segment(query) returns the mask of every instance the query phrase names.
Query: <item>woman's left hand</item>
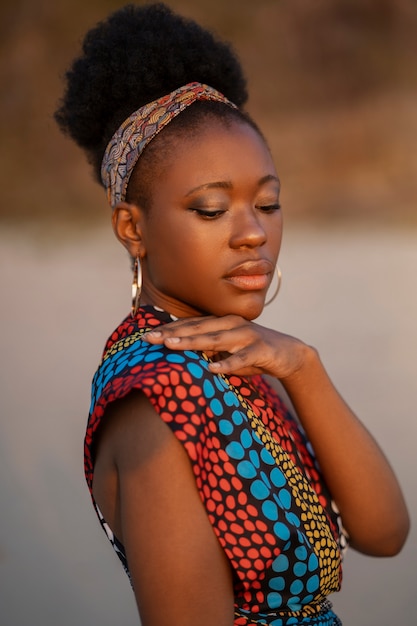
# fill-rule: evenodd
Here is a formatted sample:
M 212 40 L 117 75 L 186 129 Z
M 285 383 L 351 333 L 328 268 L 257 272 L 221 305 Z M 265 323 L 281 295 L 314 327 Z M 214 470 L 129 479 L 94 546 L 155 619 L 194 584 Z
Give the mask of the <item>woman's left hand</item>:
M 153 344 L 163 344 L 172 349 L 205 351 L 214 360 L 208 365 L 212 372 L 247 376 L 261 373 L 270 375 L 280 379 L 313 447 L 323 475 L 340 510 L 353 547 L 364 553 L 379 556 L 395 555 L 401 548 L 408 533 L 409 521 L 407 510 L 398 482 L 383 454 L 374 440 L 338 393 L 323 366 L 315 349 L 290 336 L 263 327 L 238 316 L 229 315 L 222 317 L 209 316 L 183 319 L 160 327 L 145 334 L 143 339 Z
M 223 317 L 209 316 L 182 319 L 159 327 L 145 334 L 142 338 L 152 344 L 163 344 L 171 349 L 204 351 L 212 360 L 208 367 L 214 373 L 232 373 L 245 376 L 257 374 L 268 374 L 282 380 L 292 376 L 302 367 L 308 346 L 295 338 L 261 326 L 236 315 L 228 315 Z

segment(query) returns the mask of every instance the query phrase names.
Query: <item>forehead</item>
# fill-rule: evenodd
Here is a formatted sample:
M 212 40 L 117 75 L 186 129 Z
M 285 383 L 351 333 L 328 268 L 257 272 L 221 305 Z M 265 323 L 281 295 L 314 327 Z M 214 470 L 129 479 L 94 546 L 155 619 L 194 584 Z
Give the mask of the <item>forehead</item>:
M 239 122 L 225 123 L 215 121 L 201 126 L 187 133 L 179 133 L 162 160 L 161 164 L 160 181 L 177 189 L 181 192 L 215 180 L 229 181 L 236 185 L 262 179 L 268 176 L 277 176 L 273 160 L 267 145 L 261 135 L 248 124 Z

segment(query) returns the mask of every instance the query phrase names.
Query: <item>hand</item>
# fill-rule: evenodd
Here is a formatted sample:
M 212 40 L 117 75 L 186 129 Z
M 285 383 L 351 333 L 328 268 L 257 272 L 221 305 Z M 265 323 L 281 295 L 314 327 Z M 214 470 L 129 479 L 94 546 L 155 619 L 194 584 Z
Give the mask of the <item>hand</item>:
M 229 315 L 222 317 L 211 316 L 187 318 L 167 324 L 145 334 L 142 338 L 152 344 L 163 344 L 171 349 L 204 351 L 212 360 L 209 365 L 211 372 L 247 376 L 257 374 L 268 374 L 282 380 L 291 377 L 299 371 L 303 364 L 309 347 L 295 338 L 261 326 L 236 315 Z
M 204 351 L 215 360 L 208 365 L 212 372 L 247 376 L 263 373 L 280 379 L 313 448 L 325 480 L 340 511 L 352 546 L 364 553 L 379 556 L 389 556 L 397 553 L 401 548 L 408 533 L 409 521 L 407 510 L 400 488 L 393 472 L 376 443 L 336 390 L 315 350 L 295 338 L 263 327 L 238 316 L 230 315 L 222 317 L 209 316 L 183 319 L 160 327 L 145 334 L 142 339 L 153 344 L 163 344 L 171 349 Z

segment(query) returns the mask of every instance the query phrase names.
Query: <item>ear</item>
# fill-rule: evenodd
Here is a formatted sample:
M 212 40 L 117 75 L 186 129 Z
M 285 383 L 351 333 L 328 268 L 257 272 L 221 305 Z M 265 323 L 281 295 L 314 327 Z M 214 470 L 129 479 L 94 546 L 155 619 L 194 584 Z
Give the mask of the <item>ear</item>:
M 144 243 L 142 236 L 142 232 L 143 210 L 136 205 L 125 202 L 119 202 L 113 210 L 112 219 L 112 223 L 113 229 L 117 238 L 124 246 L 128 251 L 132 258 L 143 257 L 145 253 Z

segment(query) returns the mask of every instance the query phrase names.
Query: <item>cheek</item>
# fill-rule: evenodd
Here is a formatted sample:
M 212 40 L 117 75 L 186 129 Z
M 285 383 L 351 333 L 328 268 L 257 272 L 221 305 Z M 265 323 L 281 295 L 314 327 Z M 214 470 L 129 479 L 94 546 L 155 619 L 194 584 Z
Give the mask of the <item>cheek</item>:
M 209 237 L 206 229 L 191 228 L 176 222 L 167 221 L 162 228 L 154 229 L 158 231 L 151 234 L 150 243 L 147 247 L 147 263 L 151 280 L 161 287 L 169 283 L 177 282 L 179 277 L 189 282 L 194 279 L 200 282 L 202 273 L 209 272 L 214 260 L 218 257 L 218 251 L 221 245 L 217 237 Z
M 272 252 L 273 251 L 277 259 L 279 254 L 281 246 L 282 241 L 283 229 L 283 221 L 282 214 L 280 211 L 275 218 L 273 226 L 270 225 L 268 231 L 268 241 Z

